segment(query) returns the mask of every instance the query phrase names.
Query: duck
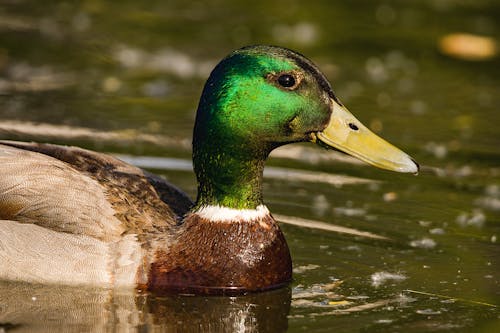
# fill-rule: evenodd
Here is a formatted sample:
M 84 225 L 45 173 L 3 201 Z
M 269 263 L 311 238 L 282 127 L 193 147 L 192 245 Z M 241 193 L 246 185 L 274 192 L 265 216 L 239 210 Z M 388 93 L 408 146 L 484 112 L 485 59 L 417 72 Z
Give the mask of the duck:
M 133 288 L 162 294 L 235 295 L 274 289 L 288 285 L 292 279 L 292 261 L 285 237 L 263 200 L 262 186 L 265 161 L 273 149 L 291 143 L 308 142 L 347 153 L 376 167 L 403 173 L 418 173 L 419 166 L 410 156 L 373 133 L 348 111 L 336 96 L 328 80 L 313 62 L 297 52 L 277 46 L 255 45 L 233 51 L 215 66 L 204 86 L 196 113 L 192 145 L 193 168 L 197 181 L 197 195 L 195 200 L 162 178 L 109 155 L 76 147 L 32 142 L 0 140 L 0 280 L 79 286 L 101 286 L 107 288 Z

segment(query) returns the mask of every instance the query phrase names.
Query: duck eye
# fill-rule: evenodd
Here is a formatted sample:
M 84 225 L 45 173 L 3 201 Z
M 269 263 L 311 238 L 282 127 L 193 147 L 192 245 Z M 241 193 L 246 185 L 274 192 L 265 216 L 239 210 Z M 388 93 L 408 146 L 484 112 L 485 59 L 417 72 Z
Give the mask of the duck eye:
M 282 87 L 289 88 L 293 87 L 296 83 L 296 81 L 293 75 L 287 74 L 281 74 L 277 79 L 277 81 Z

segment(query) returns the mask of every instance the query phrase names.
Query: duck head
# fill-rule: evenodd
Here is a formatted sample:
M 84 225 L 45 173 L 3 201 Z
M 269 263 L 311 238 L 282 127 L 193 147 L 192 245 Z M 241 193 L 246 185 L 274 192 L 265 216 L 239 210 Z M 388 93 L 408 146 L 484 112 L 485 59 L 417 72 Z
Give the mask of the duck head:
M 268 46 L 252 46 L 235 51 L 219 63 L 212 72 L 204 88 L 198 109 L 193 138 L 193 155 L 194 167 L 199 183 L 197 205 L 217 205 L 240 209 L 256 207 L 262 203 L 261 179 L 265 159 L 274 148 L 288 143 L 309 141 L 344 152 L 380 168 L 401 172 L 417 173 L 419 165 L 406 154 L 373 133 L 350 113 L 335 95 L 328 80 L 312 62 L 300 54 L 284 48 Z

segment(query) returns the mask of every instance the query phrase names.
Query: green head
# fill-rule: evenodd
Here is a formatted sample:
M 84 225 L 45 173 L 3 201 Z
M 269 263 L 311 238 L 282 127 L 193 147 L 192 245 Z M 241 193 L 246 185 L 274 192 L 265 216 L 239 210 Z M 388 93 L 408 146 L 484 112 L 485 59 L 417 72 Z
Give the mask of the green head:
M 198 108 L 193 138 L 193 162 L 198 181 L 198 191 L 197 206 L 206 205 L 219 205 L 234 208 L 254 208 L 262 203 L 261 184 L 264 162 L 272 149 L 287 143 L 318 140 L 337 149 L 346 150 L 327 141 L 333 136 L 325 130 L 333 126 L 332 115 L 340 109 L 347 112 L 335 96 L 330 85 L 324 76 L 314 64 L 301 55 L 287 49 L 268 46 L 252 46 L 235 51 L 219 63 L 212 72 L 205 85 Z M 348 122 L 355 123 L 358 130 L 364 130 L 353 116 Z

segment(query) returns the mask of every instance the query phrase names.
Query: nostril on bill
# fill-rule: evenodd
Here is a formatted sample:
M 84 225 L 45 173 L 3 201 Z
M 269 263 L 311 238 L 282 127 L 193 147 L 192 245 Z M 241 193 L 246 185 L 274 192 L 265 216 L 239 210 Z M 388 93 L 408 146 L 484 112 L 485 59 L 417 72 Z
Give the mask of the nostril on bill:
M 353 123 L 349 123 L 348 125 L 351 129 L 355 131 L 359 130 L 358 126 L 357 126 Z

